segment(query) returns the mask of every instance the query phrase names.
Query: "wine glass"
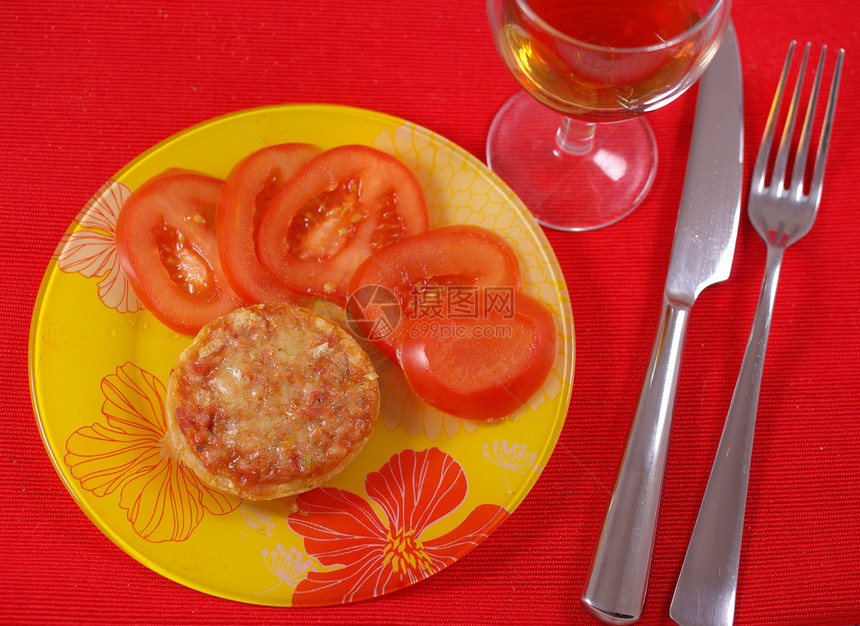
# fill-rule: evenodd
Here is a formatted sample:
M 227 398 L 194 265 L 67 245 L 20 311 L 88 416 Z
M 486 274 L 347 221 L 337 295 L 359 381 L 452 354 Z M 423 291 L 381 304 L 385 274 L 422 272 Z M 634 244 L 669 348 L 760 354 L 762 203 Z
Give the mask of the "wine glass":
M 695 83 L 716 53 L 728 24 L 731 0 L 486 0 L 490 26 L 499 51 L 510 71 L 524 88 L 504 104 L 493 121 L 487 143 L 487 165 L 506 182 L 544 226 L 569 231 L 589 230 L 609 225 L 629 214 L 646 196 L 656 175 L 657 149 L 652 129 L 641 116 L 670 102 Z

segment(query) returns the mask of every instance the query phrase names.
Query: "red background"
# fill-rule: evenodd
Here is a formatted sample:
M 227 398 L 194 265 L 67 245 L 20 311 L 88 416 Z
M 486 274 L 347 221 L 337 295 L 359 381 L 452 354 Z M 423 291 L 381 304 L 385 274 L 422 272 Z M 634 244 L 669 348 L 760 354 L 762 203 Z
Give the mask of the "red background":
M 570 411 L 559 445 L 532 493 L 502 527 L 460 562 L 420 584 L 383 598 L 350 606 L 308 610 L 257 607 L 209 597 L 161 577 L 127 556 L 92 525 L 66 492 L 49 461 L 36 428 L 27 382 L 27 341 L 32 308 L 45 267 L 65 229 L 92 194 L 121 167 L 155 143 L 197 122 L 242 109 L 276 103 L 323 102 L 365 107 L 402 117 L 440 133 L 482 159 L 491 117 L 517 87 L 495 52 L 480 0 L 283 2 L 170 3 L 4 2 L 0 8 L 0 201 L 2 288 L 3 425 L 0 436 L 0 622 L 16 623 L 170 622 L 175 623 L 593 623 L 580 606 L 579 598 L 653 339 L 686 160 L 695 90 L 650 117 L 660 145 L 660 169 L 651 195 L 634 214 L 610 228 L 584 234 L 547 233 L 568 279 L 576 327 L 576 370 Z M 736 624 L 848 624 L 860 622 L 860 239 L 857 193 L 859 8 L 856 0 L 745 0 L 732 7 L 743 60 L 747 133 L 746 184 L 788 42 L 791 38 L 848 49 L 822 206 L 814 230 L 785 257 L 762 387 L 741 561 Z M 728 406 L 753 314 L 766 250 L 743 215 L 731 279 L 705 291 L 693 310 L 682 368 L 650 589 L 643 624 L 669 624 L 668 607 Z

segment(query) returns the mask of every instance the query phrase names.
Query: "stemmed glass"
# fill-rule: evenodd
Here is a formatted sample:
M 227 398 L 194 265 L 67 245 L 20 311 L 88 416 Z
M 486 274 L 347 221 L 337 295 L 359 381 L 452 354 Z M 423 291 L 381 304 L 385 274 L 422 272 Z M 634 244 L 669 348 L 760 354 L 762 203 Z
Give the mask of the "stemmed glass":
M 487 164 L 508 184 L 544 226 L 571 231 L 589 230 L 612 224 L 630 213 L 646 196 L 656 175 L 657 149 L 652 129 L 641 116 L 674 100 L 699 79 L 718 48 L 728 24 L 731 0 L 486 0 L 490 26 L 500 54 L 523 89 L 506 102 L 493 120 L 487 143 Z

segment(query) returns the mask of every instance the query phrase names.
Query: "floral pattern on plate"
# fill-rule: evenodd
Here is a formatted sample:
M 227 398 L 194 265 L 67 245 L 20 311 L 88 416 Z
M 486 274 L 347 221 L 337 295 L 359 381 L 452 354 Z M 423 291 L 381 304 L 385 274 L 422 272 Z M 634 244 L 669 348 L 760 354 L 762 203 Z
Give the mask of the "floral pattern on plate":
M 151 542 L 185 541 L 198 526 L 206 513 L 221 515 L 232 512 L 242 501 L 220 493 L 202 484 L 193 472 L 175 457 L 168 440 L 164 400 L 166 390 L 164 384 L 153 375 L 129 362 L 104 378 L 101 387 L 105 399 L 102 409 L 104 420 L 80 428 L 72 433 L 66 443 L 65 461 L 72 476 L 80 482 L 81 487 L 99 497 L 107 497 L 119 492 L 118 506 L 127 512 L 128 521 L 139 536 Z
M 139 311 L 144 307 L 136 296 L 122 271 L 117 257 L 115 233 L 117 218 L 126 199 L 131 195 L 131 191 L 124 185 L 115 181 L 108 181 L 81 212 L 77 220 L 82 229 L 66 234 L 61 240 L 56 253 L 59 268 L 64 272 L 79 273 L 88 278 L 98 278 L 98 296 L 105 305 L 122 313 Z
M 298 497 L 298 512 L 289 517 L 290 528 L 304 538 L 305 550 L 328 570 L 308 572 L 308 577 L 297 585 L 293 600 L 294 605 L 311 605 L 327 603 L 336 598 L 344 603 L 385 594 L 423 579 L 451 564 L 461 555 L 476 545 L 509 514 L 505 508 L 491 504 L 478 505 L 455 529 L 440 535 L 433 533 L 433 525 L 457 511 L 462 504 L 468 491 L 468 480 L 461 466 L 449 455 L 436 448 L 420 451 L 406 450 L 392 457 L 379 471 L 367 474 L 365 488 L 368 498 L 384 511 L 382 516 L 361 496 L 342 489 L 320 488 Z

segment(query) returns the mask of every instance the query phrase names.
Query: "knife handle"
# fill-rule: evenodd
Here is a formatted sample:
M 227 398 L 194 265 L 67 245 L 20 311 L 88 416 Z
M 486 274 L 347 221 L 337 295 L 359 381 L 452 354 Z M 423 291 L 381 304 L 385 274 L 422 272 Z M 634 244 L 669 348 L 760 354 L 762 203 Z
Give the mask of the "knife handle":
M 623 457 L 582 597 L 586 610 L 599 620 L 609 624 L 630 624 L 640 619 L 644 605 L 653 553 L 670 429 L 681 355 L 685 338 L 690 305 L 674 303 L 665 298 L 663 311 Z

